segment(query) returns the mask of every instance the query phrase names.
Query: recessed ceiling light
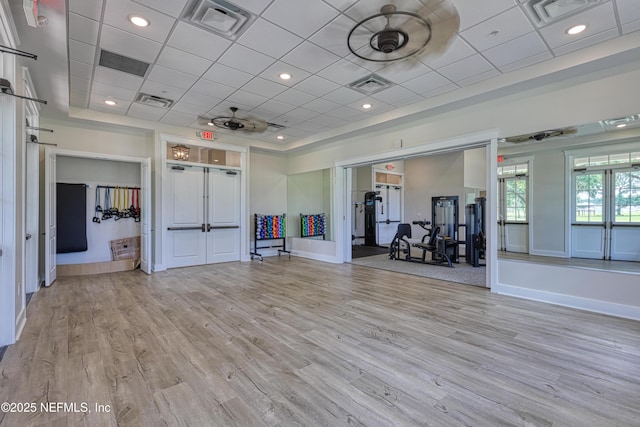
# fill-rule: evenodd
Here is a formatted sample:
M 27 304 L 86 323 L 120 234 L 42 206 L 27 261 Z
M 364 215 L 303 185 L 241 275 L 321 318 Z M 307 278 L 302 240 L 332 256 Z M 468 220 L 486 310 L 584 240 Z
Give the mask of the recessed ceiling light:
M 619 123 L 621 124 L 617 124 L 616 127 L 619 128 L 623 128 L 627 126 L 627 124 L 625 123 Z
M 575 35 L 580 33 L 584 31 L 587 27 L 586 25 L 582 24 L 578 25 L 576 25 L 566 30 L 566 33 L 570 35 Z
M 280 140 L 284 140 L 286 138 L 282 135 L 278 135 L 276 138 Z
M 139 27 L 146 27 L 150 25 L 150 23 L 148 19 L 144 17 L 137 15 L 131 15 L 127 18 L 131 21 L 130 22 Z
M 371 104 L 367 103 L 366 103 L 362 105 L 362 108 L 365 109 L 369 109 L 373 106 Z
M 211 121 L 210 121 L 206 124 L 209 126 L 214 126 L 214 123 Z
M 279 77 L 283 80 L 289 80 L 292 76 L 288 73 L 281 73 Z
M 105 100 L 104 103 L 110 106 L 114 106 L 118 103 L 116 101 L 110 100 Z

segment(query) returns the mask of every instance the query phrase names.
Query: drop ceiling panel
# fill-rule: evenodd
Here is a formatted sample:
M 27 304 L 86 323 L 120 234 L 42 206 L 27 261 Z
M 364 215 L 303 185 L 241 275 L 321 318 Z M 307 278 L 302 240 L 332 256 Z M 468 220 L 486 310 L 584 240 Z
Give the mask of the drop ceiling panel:
M 415 93 L 403 87 L 399 86 L 393 86 L 383 90 L 372 95 L 371 94 L 372 98 L 395 105 L 395 104 L 408 99 L 417 97 Z
M 297 89 L 312 95 L 320 97 L 325 95 L 339 88 L 341 86 L 324 78 L 314 75 L 295 86 L 295 89 Z
M 507 64 L 500 66 L 499 69 L 501 72 L 506 73 L 513 71 L 548 60 L 553 58 L 553 55 L 548 51 L 546 51 L 541 53 L 529 56 L 517 61 Z
M 168 15 L 175 18 L 179 17 L 188 1 L 189 0 L 134 0 L 135 2 L 146 6 Z
M 128 110 L 130 103 L 125 104 L 121 106 L 119 105 L 113 106 L 109 106 L 100 101 L 96 102 L 90 102 L 89 109 L 117 115 L 125 115 Z
M 327 112 L 326 114 L 333 117 L 342 118 L 343 120 L 352 121 L 360 120 L 366 117 L 362 112 L 346 106 L 342 106 Z
M 580 39 L 575 42 L 568 44 L 563 45 L 553 49 L 553 52 L 557 55 L 562 55 L 597 44 L 616 37 L 619 35 L 617 28 L 613 28 L 609 30 L 602 32 L 586 37 Z
M 638 20 L 622 25 L 622 28 L 623 34 L 627 34 L 640 30 L 640 20 Z
M 69 72 L 70 76 L 83 78 L 89 80 L 92 78 L 93 68 L 91 65 L 85 63 L 71 60 L 73 61 L 69 61 Z
M 349 123 L 345 120 L 325 114 L 314 117 L 314 118 L 309 121 L 313 123 L 322 125 L 326 129 L 332 129 L 340 127 Z
M 258 77 L 245 84 L 242 89 L 244 90 L 264 96 L 268 98 L 271 98 L 287 90 L 287 87 L 283 85 Z
M 459 83 L 476 75 L 482 75 L 486 72 L 494 69 L 494 67 L 485 59 L 481 56 L 476 54 L 450 65 L 438 69 L 438 72 L 451 81 L 455 83 Z
M 273 0 L 242 0 L 241 3 L 242 8 L 251 12 L 256 15 L 260 15 Z
M 76 61 L 81 62 L 92 65 L 94 62 L 96 53 L 96 49 L 94 45 L 87 44 L 74 40 L 69 40 L 69 59 Z
M 273 63 L 276 61 L 273 58 L 243 46 L 235 44 L 225 52 L 220 58 L 218 62 L 224 65 L 252 74 L 257 75 Z
M 303 38 L 307 38 L 318 30 L 331 20 L 338 16 L 339 12 L 320 0 L 275 0 L 262 15 L 266 19 L 282 27 L 287 28 L 292 32 Z
M 69 105 L 73 107 L 82 108 L 88 108 L 89 98 L 89 92 L 82 91 L 78 90 L 70 89 L 69 94 Z
M 118 29 L 107 25 L 103 25 L 101 34 L 100 47 L 109 51 L 133 58 L 145 62 L 154 63 L 163 45 L 156 42 Z
M 159 42 L 164 43 L 172 28 L 176 20 L 162 13 L 128 0 L 108 0 L 106 4 L 103 21 L 106 24 L 124 31 Z M 131 23 L 128 18 L 131 14 L 145 17 L 149 20 L 150 25 L 146 27 L 139 27 Z
M 557 48 L 564 45 L 570 44 L 606 31 L 617 28 L 617 26 L 612 4 L 610 2 L 594 7 L 576 16 L 572 16 L 547 26 L 540 29 L 540 33 L 548 45 L 553 49 Z M 576 35 L 570 35 L 565 33 L 570 27 L 587 22 L 588 26 L 583 32 Z
M 148 80 L 159 83 L 170 85 L 177 88 L 188 89 L 197 81 L 198 77 L 182 72 L 168 68 L 159 65 L 155 65 L 148 75 Z
M 202 78 L 216 82 L 235 88 L 240 88 L 254 77 L 254 76 L 248 73 L 223 65 L 219 63 L 215 63 L 202 77 Z
M 445 86 L 435 88 L 427 91 L 421 94 L 422 95 L 427 98 L 431 98 L 459 89 L 460 86 L 457 85 L 453 83 L 451 83 Z
M 130 108 L 127 115 L 137 118 L 147 120 L 159 121 L 167 112 L 167 110 L 160 108 L 145 105 L 133 102 Z
M 251 109 L 263 103 L 269 99 L 269 98 L 250 92 L 242 90 L 238 90 L 225 99 L 234 105 L 240 107 L 244 107 L 245 110 Z
M 219 99 L 223 99 L 225 98 L 235 91 L 235 89 L 225 85 L 218 83 L 205 80 L 200 80 L 194 84 L 195 85 L 191 88 L 190 92 L 196 92 L 205 95 L 211 96 Z
M 325 0 L 326 2 L 327 3 L 331 5 L 337 9 L 341 11 L 343 11 L 347 9 L 353 5 L 357 0 Z
M 99 22 L 74 13 L 69 13 L 69 22 L 68 20 L 69 31 L 68 35 L 70 39 L 75 40 L 94 45 L 97 45 L 97 39 L 99 31 Z
M 303 41 L 301 38 L 263 19 L 258 18 L 253 24 L 237 41 L 242 45 L 270 56 L 274 58 L 279 58 L 290 51 Z
M 345 87 L 341 87 L 323 96 L 323 98 L 342 105 L 345 105 L 358 100 L 364 98 L 363 94 L 352 89 Z
M 452 0 L 459 13 L 460 17 L 460 30 L 463 31 L 475 25 L 518 5 L 515 0 L 483 0 L 480 8 L 477 2 L 465 0 Z
M 322 77 L 338 84 L 339 85 L 346 85 L 360 78 L 367 76 L 371 72 L 349 61 L 343 59 L 326 68 L 317 74 Z
M 85 92 L 90 92 L 91 85 L 91 81 L 90 80 L 78 77 L 70 76 L 70 88 L 73 90 Z
M 514 7 L 492 18 L 478 24 L 464 31 L 459 34 L 473 47 L 480 52 L 507 42 L 515 38 L 534 31 L 534 28 L 524 14 L 520 8 Z
M 356 25 L 357 22 L 343 15 L 340 15 L 308 39 L 315 44 L 325 49 L 330 52 L 342 57 L 350 54 L 347 44 L 345 42 L 351 29 Z
M 69 11 L 78 14 L 96 21 L 98 21 L 101 19 L 102 9 L 103 0 L 69 0 Z
M 178 104 L 180 104 L 183 102 L 205 108 L 205 112 L 213 108 L 221 102 L 225 98 L 217 97 L 205 94 L 195 89 L 191 89 L 181 98 Z
M 492 64 L 501 69 L 507 65 L 520 62 L 530 57 L 536 56 L 540 55 L 539 60 L 548 59 L 552 56 L 548 49 L 536 31 L 519 37 L 495 47 L 486 50 L 483 54 Z
M 172 47 L 212 61 L 218 59 L 223 52 L 231 45 L 231 41 L 224 38 L 208 32 L 185 22 L 179 22 L 168 41 L 168 45 Z
M 630 23 L 634 21 L 640 20 L 640 8 L 637 0 L 616 0 L 616 4 L 618 9 L 618 15 L 621 23 L 625 24 Z
M 419 58 L 422 63 L 433 69 L 436 69 L 448 65 L 475 54 L 476 52 L 468 43 L 458 36 L 456 36 L 451 44 L 443 54 L 439 56 L 429 56 L 425 58 Z
M 462 87 L 468 86 L 488 79 L 497 76 L 501 74 L 497 69 L 493 68 L 482 72 L 478 72 L 467 78 L 461 80 L 456 83 Z
M 320 113 L 325 113 L 339 107 L 340 105 L 331 101 L 322 98 L 318 98 L 302 106 L 306 109 Z
M 310 73 L 315 73 L 338 61 L 340 57 L 310 42 L 305 41 L 282 58 L 282 61 L 307 71 Z
M 259 76 L 265 79 L 290 87 L 295 85 L 302 81 L 311 75 L 311 74 L 303 70 L 283 62 L 277 61 L 262 72 Z M 281 73 L 288 73 L 292 76 L 289 80 L 284 80 L 279 77 Z
M 135 98 L 137 94 L 137 90 L 132 90 L 119 87 L 111 85 L 106 83 L 98 82 L 94 81 L 92 85 L 92 94 L 100 95 L 106 97 L 112 97 L 118 99 L 124 100 L 128 102 L 132 102 Z
M 290 88 L 276 96 L 273 98 L 276 100 L 287 103 L 294 106 L 301 106 L 313 100 L 314 96 L 293 88 Z
M 277 117 L 282 115 L 290 111 L 295 108 L 295 106 L 279 101 L 273 99 L 268 101 L 267 101 L 258 107 L 252 110 L 252 114 L 253 114 L 260 118 L 271 121 Z
M 166 123 L 173 125 L 186 127 L 190 125 L 190 124 L 194 122 L 194 116 L 189 114 L 182 113 L 177 111 L 169 111 L 162 117 L 161 122 Z
M 199 116 L 204 115 L 211 107 L 211 103 L 209 103 L 205 106 L 192 104 L 187 102 L 182 99 L 172 106 L 171 111 L 178 112 L 191 116 L 192 120 L 194 120 Z
M 140 89 L 141 92 L 164 98 L 170 99 L 174 102 L 182 97 L 186 93 L 186 89 L 183 89 L 168 85 L 163 83 L 159 83 L 147 80 Z
M 431 72 L 413 79 L 402 84 L 404 87 L 416 93 L 421 94 L 425 94 L 430 92 L 436 89 L 451 85 L 452 82 L 440 74 L 436 72 Z
M 156 62 L 159 65 L 195 76 L 201 76 L 214 62 L 203 58 L 171 47 L 165 46 L 162 51 Z
M 99 66 L 95 68 L 94 81 L 109 84 L 114 86 L 132 90 L 138 90 L 142 84 L 144 80 L 143 78 L 111 69 L 109 68 Z
M 314 111 L 303 108 L 297 108 L 290 111 L 285 114 L 287 118 L 296 121 L 303 122 L 313 117 L 318 114 Z
M 408 61 L 404 62 L 394 63 L 386 66 L 376 71 L 377 74 L 395 83 L 401 83 L 431 72 L 431 69 L 420 62 L 416 61 Z

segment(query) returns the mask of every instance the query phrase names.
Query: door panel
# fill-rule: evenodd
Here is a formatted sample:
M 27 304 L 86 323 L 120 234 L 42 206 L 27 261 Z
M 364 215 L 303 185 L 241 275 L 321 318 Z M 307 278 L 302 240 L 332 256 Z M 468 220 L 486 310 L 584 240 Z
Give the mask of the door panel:
M 206 250 L 207 251 L 206 262 L 211 263 L 235 261 L 240 260 L 240 176 L 239 172 L 210 169 L 208 175 L 208 226 Z
M 528 253 L 528 224 L 520 224 L 506 223 L 504 226 L 504 238 L 506 251 L 522 253 Z
M 604 258 L 604 247 L 605 231 L 603 226 L 584 226 L 572 226 L 572 246 L 571 257 L 581 258 L 602 259 Z
M 167 240 L 167 267 L 179 267 L 191 265 L 198 265 L 206 263 L 206 236 L 202 229 L 204 222 L 204 174 L 202 168 L 191 168 L 177 169 L 168 165 L 166 200 L 166 208 L 168 228 L 166 232 Z
M 141 187 L 139 203 L 141 216 L 141 270 L 148 274 L 151 274 L 151 254 L 150 233 L 151 223 L 150 219 L 151 203 L 151 169 L 149 160 L 141 163 Z
M 45 152 L 45 205 L 49 215 L 45 215 L 45 240 L 46 244 L 45 257 L 45 286 L 50 286 L 56 279 L 57 274 L 56 265 L 56 253 L 57 249 L 56 232 L 56 196 L 56 154 L 47 149 Z
M 611 259 L 615 260 L 630 261 L 640 261 L 640 227 L 613 227 L 611 233 L 612 237 L 611 242 Z

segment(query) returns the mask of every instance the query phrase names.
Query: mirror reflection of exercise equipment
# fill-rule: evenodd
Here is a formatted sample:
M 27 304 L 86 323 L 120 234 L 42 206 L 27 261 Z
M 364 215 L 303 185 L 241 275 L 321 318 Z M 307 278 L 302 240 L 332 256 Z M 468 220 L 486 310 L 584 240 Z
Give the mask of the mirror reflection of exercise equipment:
M 376 227 L 377 202 L 381 202 L 382 198 L 374 190 L 369 192 L 365 193 L 364 202 L 365 238 L 364 246 L 377 246 Z
M 486 197 L 475 198 L 475 203 L 467 204 L 465 210 L 466 229 L 465 250 L 465 261 L 475 267 L 483 266 L 487 265 L 480 261 L 485 260 L 486 240 L 485 218 L 486 214 Z

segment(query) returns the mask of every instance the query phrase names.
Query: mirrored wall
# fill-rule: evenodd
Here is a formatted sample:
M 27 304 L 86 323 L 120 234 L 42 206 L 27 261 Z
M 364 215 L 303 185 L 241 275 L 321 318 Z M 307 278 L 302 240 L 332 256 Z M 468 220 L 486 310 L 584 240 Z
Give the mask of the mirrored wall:
M 332 215 L 333 207 L 332 203 L 331 168 L 315 171 L 289 175 L 287 182 L 287 236 L 330 241 L 334 240 Z

